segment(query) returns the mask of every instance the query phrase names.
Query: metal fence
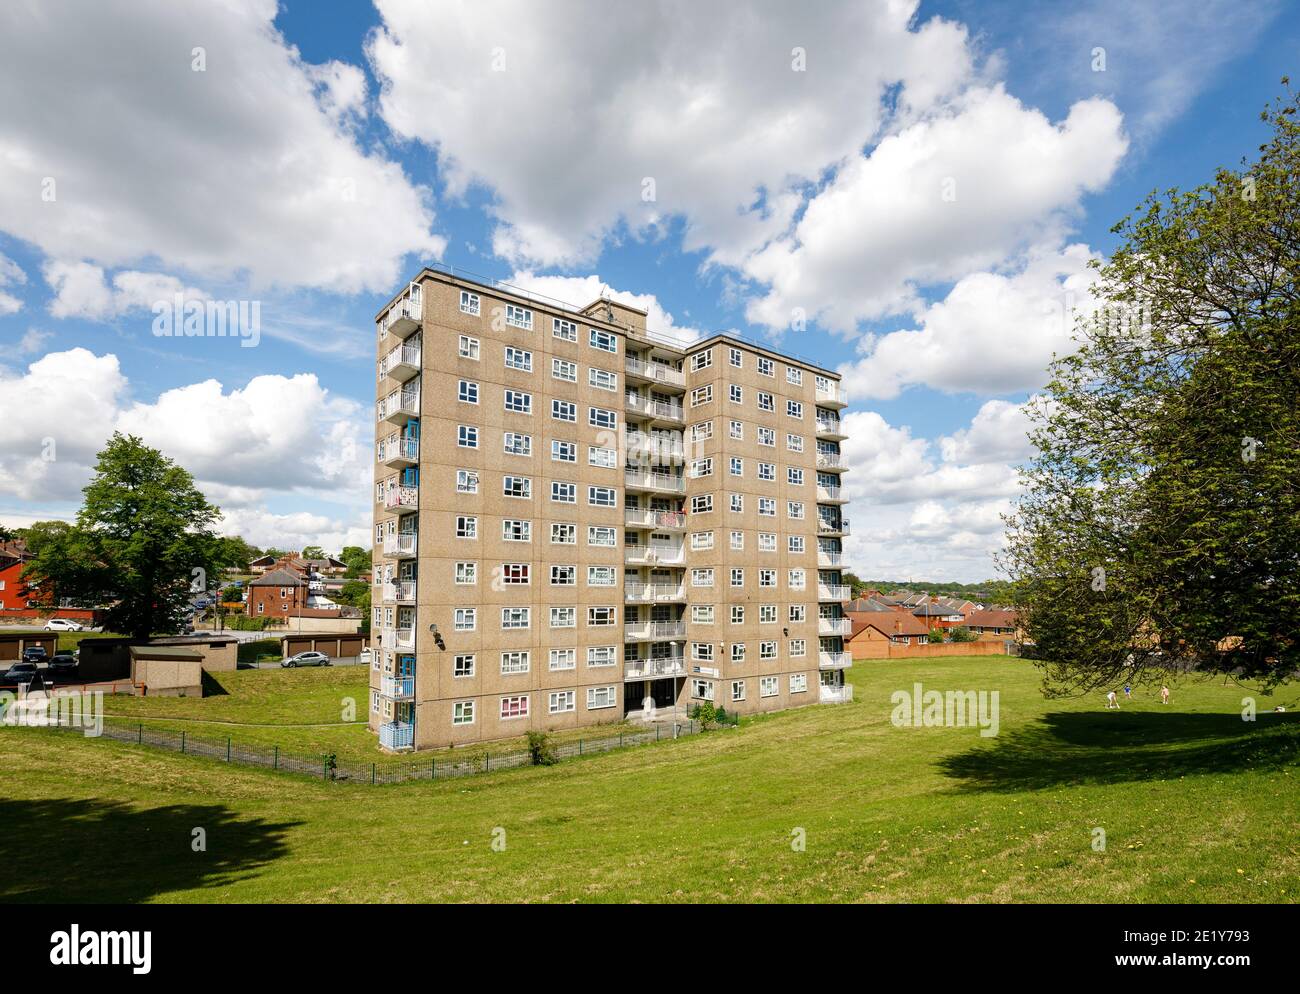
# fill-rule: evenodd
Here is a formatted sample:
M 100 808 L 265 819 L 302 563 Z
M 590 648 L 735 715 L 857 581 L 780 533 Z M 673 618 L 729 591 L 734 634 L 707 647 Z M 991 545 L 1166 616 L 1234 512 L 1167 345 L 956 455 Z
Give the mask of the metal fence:
M 206 738 L 188 733 L 146 728 L 143 724 L 129 725 L 105 722 L 102 736 L 118 741 L 315 778 L 355 783 L 388 784 L 466 776 L 534 765 L 530 750 L 486 752 L 480 757 L 411 759 L 406 761 L 361 763 L 339 760 L 333 755 L 302 756 L 287 752 L 276 746 L 255 748 L 236 743 L 232 738 Z M 547 752 L 555 762 L 696 734 L 704 730 L 696 720 L 686 719 L 677 722 L 656 724 L 644 730 L 551 745 Z M 738 716 L 727 715 L 710 727 L 736 727 Z

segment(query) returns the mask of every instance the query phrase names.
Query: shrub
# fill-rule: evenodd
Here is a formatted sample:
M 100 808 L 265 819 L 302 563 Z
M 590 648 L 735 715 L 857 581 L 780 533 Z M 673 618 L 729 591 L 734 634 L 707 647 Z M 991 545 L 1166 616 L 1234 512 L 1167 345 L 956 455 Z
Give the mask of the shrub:
M 533 766 L 547 766 L 552 765 L 557 761 L 554 746 L 548 734 L 538 731 L 531 731 L 527 733 L 528 749 Z
M 696 706 L 691 713 L 691 717 L 699 722 L 702 730 L 707 730 L 709 726 L 717 720 L 717 711 L 714 705 L 711 701 L 704 701 Z

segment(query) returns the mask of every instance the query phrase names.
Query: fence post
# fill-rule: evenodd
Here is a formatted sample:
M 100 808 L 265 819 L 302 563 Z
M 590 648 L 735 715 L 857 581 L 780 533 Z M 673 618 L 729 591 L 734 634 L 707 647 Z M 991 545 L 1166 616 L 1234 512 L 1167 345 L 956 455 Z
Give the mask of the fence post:
M 138 726 L 138 744 L 142 744 L 142 722 Z
M 431 781 L 436 778 L 436 759 L 431 759 Z
M 580 738 L 578 741 L 579 756 L 583 755 L 583 740 Z
M 485 772 L 490 772 L 490 753 L 485 751 Z
M 182 729 L 181 738 L 181 752 L 184 753 L 185 752 L 186 732 Z
M 272 748 L 274 749 L 273 764 L 273 770 L 278 770 L 278 745 L 276 745 Z
M 226 760 L 228 764 L 231 760 L 231 739 L 232 738 L 228 737 L 227 742 L 227 753 Z
M 619 741 L 620 749 L 623 745 L 623 734 L 624 733 L 620 732 L 619 737 Z
M 660 739 L 660 727 L 657 723 L 655 726 L 655 740 L 657 743 Z
M 376 764 L 372 762 L 372 785 L 376 784 Z

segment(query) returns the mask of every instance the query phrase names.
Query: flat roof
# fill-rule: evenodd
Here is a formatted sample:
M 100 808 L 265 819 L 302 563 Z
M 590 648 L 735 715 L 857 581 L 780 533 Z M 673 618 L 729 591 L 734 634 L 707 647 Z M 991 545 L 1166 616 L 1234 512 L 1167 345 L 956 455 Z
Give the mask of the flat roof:
M 130 653 L 133 657 L 162 660 L 187 660 L 202 661 L 205 656 L 195 648 L 181 645 L 142 645 L 130 647 Z

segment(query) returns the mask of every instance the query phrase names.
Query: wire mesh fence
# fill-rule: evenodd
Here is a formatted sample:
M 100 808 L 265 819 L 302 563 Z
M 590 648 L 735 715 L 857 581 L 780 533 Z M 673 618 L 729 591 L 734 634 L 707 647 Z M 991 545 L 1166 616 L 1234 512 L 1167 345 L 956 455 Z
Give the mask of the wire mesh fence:
M 483 755 L 462 758 L 433 757 L 367 763 L 338 759 L 334 754 L 309 756 L 284 751 L 277 746 L 255 747 L 237 743 L 232 737 L 218 738 L 146 727 L 142 724 L 104 723 L 101 736 L 116 741 L 325 780 L 381 785 L 468 776 L 535 765 L 534 754 L 529 750 L 484 751 Z M 546 751 L 548 760 L 560 761 L 692 735 L 705 730 L 697 720 L 687 719 L 653 724 L 643 729 L 549 745 Z M 739 718 L 726 714 L 709 727 L 736 727 Z

